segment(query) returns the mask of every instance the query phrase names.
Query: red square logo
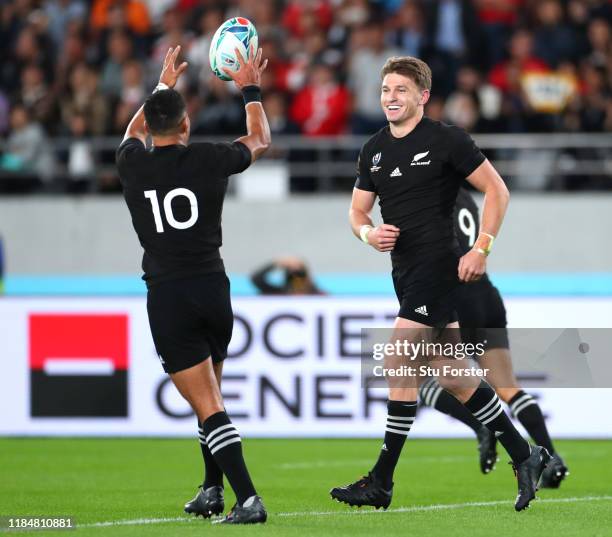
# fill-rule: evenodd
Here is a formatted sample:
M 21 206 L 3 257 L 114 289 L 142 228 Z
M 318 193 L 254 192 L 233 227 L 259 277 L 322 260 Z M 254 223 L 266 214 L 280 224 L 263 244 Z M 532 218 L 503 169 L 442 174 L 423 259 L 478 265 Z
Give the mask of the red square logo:
M 129 358 L 128 345 L 128 316 L 124 314 L 44 314 L 30 314 L 29 323 L 31 394 L 31 415 L 39 417 L 127 417 L 127 379 Z

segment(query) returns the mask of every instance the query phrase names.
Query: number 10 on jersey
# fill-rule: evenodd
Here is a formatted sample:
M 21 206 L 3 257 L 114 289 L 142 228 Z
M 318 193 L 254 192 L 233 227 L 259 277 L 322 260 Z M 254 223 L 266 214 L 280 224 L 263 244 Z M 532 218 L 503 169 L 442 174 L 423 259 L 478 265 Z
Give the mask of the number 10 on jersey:
M 186 229 L 192 227 L 196 222 L 198 218 L 198 209 L 197 198 L 193 192 L 185 188 L 177 188 L 168 192 L 164 198 L 163 205 L 165 215 L 167 223 L 172 227 L 176 229 Z M 149 199 L 151 203 L 156 229 L 158 233 L 164 233 L 164 227 L 157 194 L 156 190 L 143 191 L 145 198 Z M 172 206 L 172 201 L 179 196 L 187 197 L 191 210 L 190 217 L 186 220 L 181 222 L 176 219 L 173 213 Z

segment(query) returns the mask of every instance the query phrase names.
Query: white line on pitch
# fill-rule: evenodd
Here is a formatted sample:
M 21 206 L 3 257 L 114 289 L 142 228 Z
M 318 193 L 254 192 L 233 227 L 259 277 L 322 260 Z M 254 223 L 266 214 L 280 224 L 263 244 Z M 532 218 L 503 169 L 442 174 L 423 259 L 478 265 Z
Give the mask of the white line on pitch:
M 270 513 L 271 516 L 288 517 L 310 516 L 357 515 L 373 515 L 384 516 L 384 514 L 414 512 L 420 512 L 459 509 L 475 507 L 484 507 L 513 504 L 510 500 L 501 500 L 497 501 L 456 503 L 458 504 L 443 504 L 393 508 L 386 511 L 364 510 L 307 511 L 276 513 Z M 107 527 L 141 525 L 150 525 L 177 522 L 195 522 L 197 518 L 184 516 L 185 517 L 161 518 L 146 518 L 99 522 L 84 524 L 78 524 L 77 528 Z M 535 503 L 569 503 L 595 501 L 612 501 L 612 496 L 588 496 L 584 497 L 574 497 L 539 499 Z
M 309 469 L 314 468 L 342 467 L 363 464 L 371 464 L 371 458 L 369 459 L 347 459 L 336 461 L 321 461 L 315 462 L 309 461 L 290 463 L 281 463 L 277 469 L 284 470 Z M 453 463 L 462 462 L 474 459 L 472 456 L 443 456 L 439 457 L 429 456 L 420 457 L 414 456 L 402 460 L 402 465 L 411 463 L 418 464 L 430 462 L 441 463 Z
M 502 505 L 511 505 L 513 501 L 507 500 L 497 500 L 499 501 L 475 502 L 470 502 L 454 504 L 447 504 L 427 505 L 408 507 L 391 508 L 386 511 L 370 510 L 325 511 L 317 512 L 297 512 L 277 513 L 276 516 L 286 517 L 307 516 L 324 516 L 344 514 L 349 515 L 362 515 L 390 513 L 420 512 L 427 511 L 448 510 L 475 507 L 482 507 Z M 538 499 L 535 503 L 569 503 L 591 501 L 612 501 L 612 496 L 588 496 L 586 497 L 576 497 L 558 498 Z

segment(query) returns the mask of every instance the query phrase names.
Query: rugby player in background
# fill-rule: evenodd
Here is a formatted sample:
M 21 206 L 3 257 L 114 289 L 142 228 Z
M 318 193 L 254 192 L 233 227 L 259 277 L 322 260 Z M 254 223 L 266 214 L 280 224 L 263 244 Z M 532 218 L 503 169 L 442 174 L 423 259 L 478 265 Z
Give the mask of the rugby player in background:
M 409 56 L 388 59 L 382 70 L 381 104 L 389 124 L 369 139 L 361 149 L 355 186 L 349 214 L 353 233 L 364 242 L 380 252 L 391 252 L 393 283 L 401 306 L 394 324 L 394 338 L 400 339 L 400 331 L 406 329 L 457 328 L 456 293 L 459 283 L 477 280 L 485 273 L 487 256 L 502 223 L 509 197 L 505 184 L 493 167 L 463 130 L 424 117 L 424 107 L 430 96 L 431 70 L 423 61 Z M 472 377 L 454 385 L 441 376 L 438 380 L 484 425 L 495 434 L 510 456 L 518 479 L 517 511 L 524 510 L 535 496 L 538 481 L 550 457 L 545 448 L 539 446 L 531 447 L 521 436 L 503 410 L 495 391 L 484 381 Z M 367 476 L 347 486 L 332 488 L 331 497 L 350 505 L 369 505 L 386 508 L 392 503 L 393 473 L 416 413 L 418 389 L 416 385 L 393 385 L 390 381 L 387 419 L 383 444 L 377 461 Z M 472 249 L 460 258 L 456 255 L 453 228 L 453 211 L 460 183 L 466 178 L 476 188 L 486 194 L 481 229 Z M 374 226 L 370 214 L 378 195 L 384 224 Z
M 463 342 L 487 341 L 484 356 L 477 358 L 480 367 L 488 371 L 486 379 L 536 443 L 546 448 L 552 457 L 542 475 L 540 486 L 544 488 L 558 488 L 569 472 L 567 467 L 555 448 L 548 432 L 543 414 L 536 400 L 520 388 L 513 371 L 507 331 L 506 311 L 500 293 L 485 273 L 480 279 L 459 287 L 457 299 L 457 310 Z M 481 471 L 486 474 L 492 470 L 497 459 L 495 435 L 484 426 L 454 397 L 440 386 L 434 378 L 430 378 L 420 386 L 419 393 L 421 404 L 432 407 L 461 421 L 471 428 L 478 437 Z M 472 248 L 479 232 L 479 213 L 477 205 L 469 192 L 464 188 L 460 188 L 454 212 L 455 235 L 458 239 L 459 255 L 464 255 Z

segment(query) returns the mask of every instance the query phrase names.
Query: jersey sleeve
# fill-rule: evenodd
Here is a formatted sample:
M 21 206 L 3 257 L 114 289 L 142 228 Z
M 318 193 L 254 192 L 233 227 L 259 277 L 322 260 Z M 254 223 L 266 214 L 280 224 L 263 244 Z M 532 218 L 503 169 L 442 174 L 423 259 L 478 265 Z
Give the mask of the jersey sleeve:
M 132 161 L 138 158 L 139 154 L 146 151 L 145 145 L 138 138 L 128 138 L 120 144 L 116 152 L 116 163 L 120 171 Z
M 373 182 L 371 176 L 370 171 L 368 168 L 368 160 L 366 154 L 365 147 L 362 147 L 359 155 L 357 164 L 355 188 L 372 192 L 376 192 L 376 187 Z
M 203 163 L 207 168 L 211 168 L 217 170 L 218 174 L 225 177 L 242 172 L 250 166 L 251 162 L 251 153 L 247 146 L 241 142 L 236 141 L 229 143 L 219 143 L 211 144 L 209 143 L 197 144 Z
M 470 175 L 484 162 L 486 158 L 477 146 L 469 134 L 457 127 L 450 127 L 450 145 L 451 149 L 450 160 L 452 165 L 464 178 Z

